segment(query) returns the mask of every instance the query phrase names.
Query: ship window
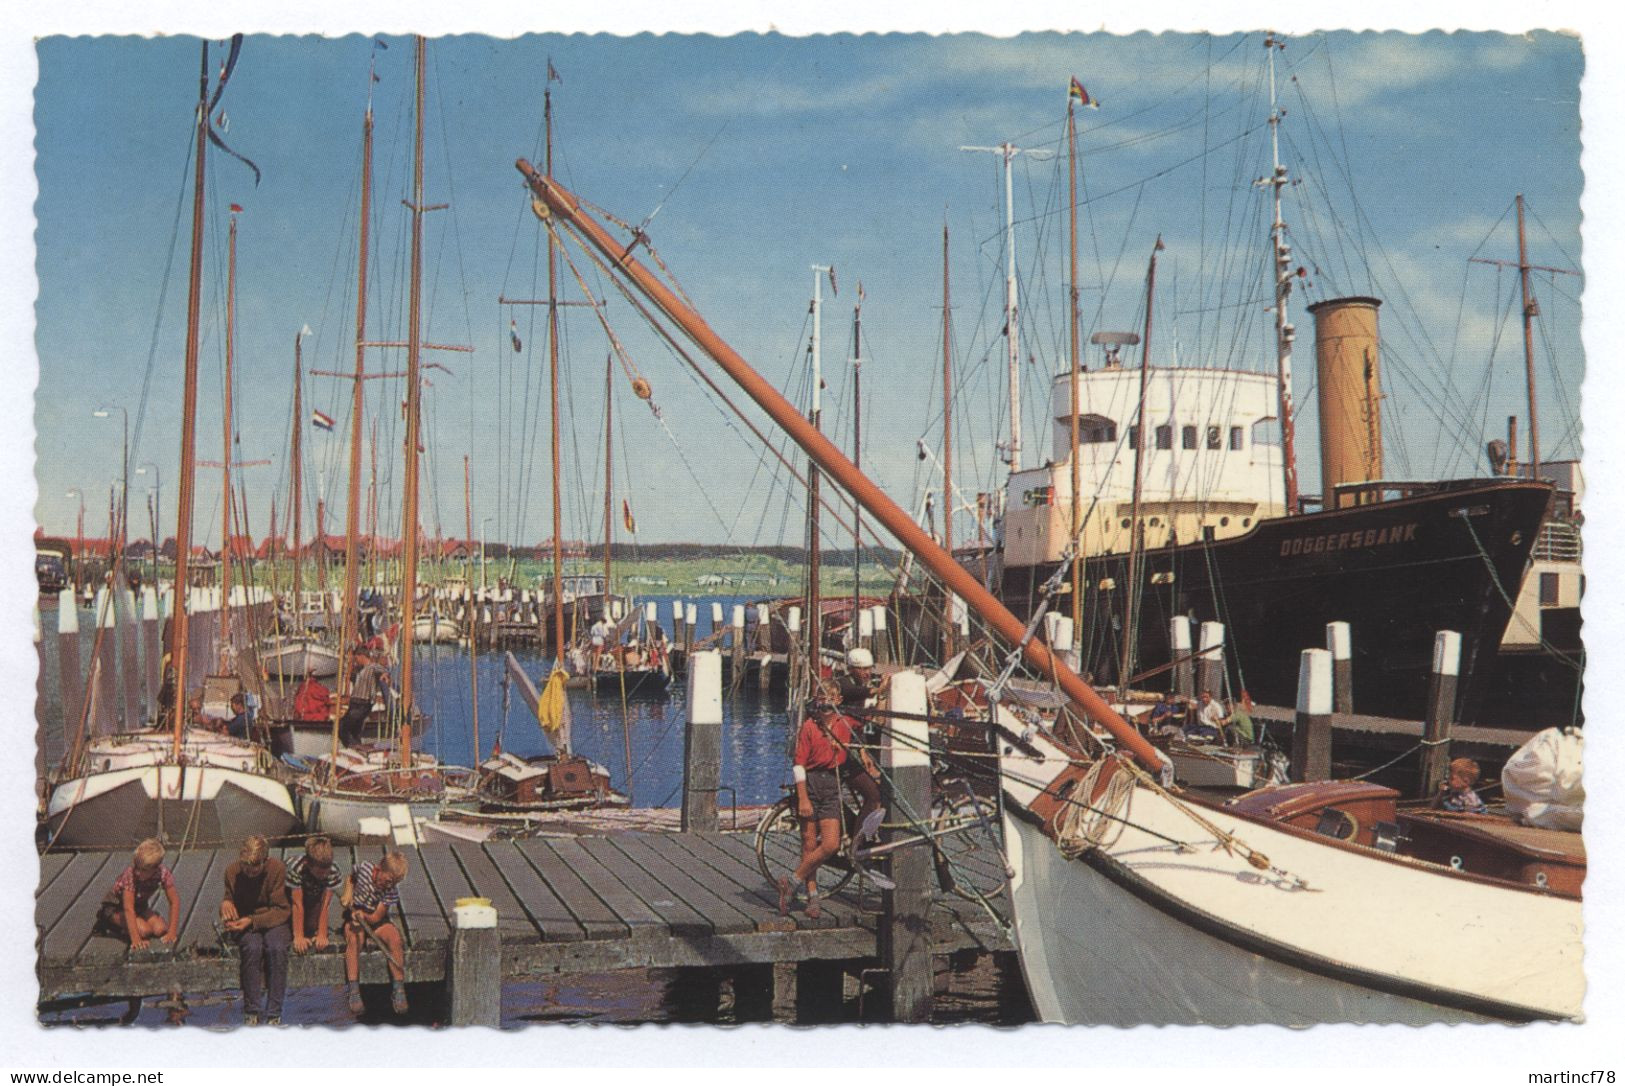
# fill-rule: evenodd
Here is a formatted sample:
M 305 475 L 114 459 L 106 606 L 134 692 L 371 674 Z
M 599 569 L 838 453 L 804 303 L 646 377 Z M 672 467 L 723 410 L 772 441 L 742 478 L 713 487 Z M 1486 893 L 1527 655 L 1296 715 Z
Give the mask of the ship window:
M 1079 439 L 1081 444 L 1104 444 L 1115 443 L 1117 438 L 1116 424 L 1114 420 L 1097 415 L 1080 415 L 1079 420 Z
M 1120 527 L 1127 529 L 1130 525 L 1130 519 L 1126 517 L 1122 518 L 1120 523 Z
M 1138 424 L 1133 424 L 1129 426 L 1127 439 L 1128 447 L 1132 450 L 1138 451 L 1140 438 L 1140 428 Z
M 1228 526 L 1230 522 L 1230 518 L 1226 516 L 1220 518 L 1220 526 Z
M 1549 606 L 1558 604 L 1559 594 L 1559 575 L 1555 573 L 1542 573 L 1540 577 L 1539 594 L 1539 604 Z
M 1243 518 L 1242 523 L 1242 527 L 1246 528 L 1250 527 L 1251 522 L 1251 518 Z
M 1156 428 L 1155 433 L 1156 448 L 1160 450 L 1170 450 L 1172 447 L 1172 427 L 1169 425 L 1161 425 Z
M 1197 429 L 1195 426 L 1187 425 L 1182 428 L 1182 447 L 1187 450 L 1194 450 L 1197 446 Z
M 1229 448 L 1233 451 L 1237 451 L 1243 449 L 1243 428 L 1239 426 L 1231 426 L 1229 433 Z
M 1222 428 L 1216 425 L 1211 425 L 1207 427 L 1206 436 L 1206 448 L 1209 450 L 1219 450 L 1222 446 Z

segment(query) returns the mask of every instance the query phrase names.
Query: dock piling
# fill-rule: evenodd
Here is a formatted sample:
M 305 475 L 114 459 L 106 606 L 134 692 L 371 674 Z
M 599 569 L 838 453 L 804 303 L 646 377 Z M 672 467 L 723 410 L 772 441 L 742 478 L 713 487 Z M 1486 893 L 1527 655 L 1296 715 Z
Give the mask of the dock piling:
M 1290 758 L 1290 778 L 1295 782 L 1326 780 L 1330 778 L 1332 737 L 1332 654 L 1325 649 L 1306 649 L 1301 654 L 1296 718 Z
M 688 719 L 685 734 L 681 827 L 684 832 L 715 832 L 718 828 L 717 794 L 720 783 L 722 704 L 721 653 L 715 649 L 692 654 L 688 668 Z
M 58 614 L 58 665 L 63 717 L 63 732 L 65 741 L 70 742 L 78 730 L 83 711 L 83 678 L 77 603 L 74 592 L 70 589 L 64 589 L 59 593 Z
M 1461 634 L 1444 629 L 1436 634 L 1423 730 L 1419 798 L 1431 797 L 1445 777 L 1450 759 L 1451 735 L 1455 714 L 1461 646 Z
M 896 887 L 884 892 L 878 942 L 883 965 L 889 970 L 891 1021 L 902 1023 L 929 1022 L 932 1006 L 933 974 L 928 912 L 931 903 L 932 853 L 928 847 L 914 846 L 900 848 L 892 854 L 890 875 Z M 901 826 L 886 833 L 888 838 L 916 832 L 907 822 L 925 819 L 931 809 L 930 738 L 926 717 L 929 711 L 924 676 L 916 672 L 898 672 L 890 679 L 890 705 L 897 715 L 886 732 L 881 758 L 891 784 L 889 819 Z
M 1213 621 L 1201 623 L 1199 634 L 1200 654 L 1198 664 L 1198 689 L 1212 693 L 1216 698 L 1222 696 L 1222 688 L 1225 671 L 1225 656 L 1224 652 L 1225 628 L 1222 623 Z
M 145 688 L 147 693 L 146 703 L 149 719 L 156 724 L 159 714 L 158 697 L 162 681 L 160 670 L 161 644 L 159 625 L 159 604 L 156 589 L 149 584 L 142 589 L 142 612 L 141 621 L 143 648 L 143 672 Z
M 736 687 L 742 683 L 744 678 L 744 665 L 746 641 L 745 630 L 746 611 L 743 605 L 736 604 L 732 608 L 731 616 L 730 657 L 732 684 Z
M 96 662 L 96 719 L 92 722 L 93 734 L 104 735 L 116 731 L 119 723 L 116 648 L 117 635 L 113 595 L 107 587 L 101 587 L 96 596 L 97 645 L 94 651 Z
M 1339 621 L 1326 624 L 1326 648 L 1331 652 L 1333 661 L 1335 712 L 1342 714 L 1353 714 L 1351 631 L 1348 622 Z
M 878 663 L 884 665 L 890 664 L 893 659 L 893 648 L 888 629 L 888 611 L 886 605 L 875 605 L 873 609 L 873 632 L 875 657 Z

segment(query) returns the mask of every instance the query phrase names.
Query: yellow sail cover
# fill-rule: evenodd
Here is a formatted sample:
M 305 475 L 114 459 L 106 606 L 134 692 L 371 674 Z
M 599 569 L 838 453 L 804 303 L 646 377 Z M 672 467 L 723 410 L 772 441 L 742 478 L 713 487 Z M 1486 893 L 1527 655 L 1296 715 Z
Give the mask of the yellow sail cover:
M 569 710 L 566 695 L 566 672 L 561 668 L 555 668 L 549 677 L 539 698 L 536 708 L 537 716 L 544 730 L 551 734 L 556 734 L 568 724 Z

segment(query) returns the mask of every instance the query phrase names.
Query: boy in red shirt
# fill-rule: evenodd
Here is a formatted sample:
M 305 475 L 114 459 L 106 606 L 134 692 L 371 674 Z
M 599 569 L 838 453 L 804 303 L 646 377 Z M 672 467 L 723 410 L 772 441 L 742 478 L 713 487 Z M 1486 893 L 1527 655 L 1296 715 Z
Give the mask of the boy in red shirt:
M 808 717 L 802 723 L 797 738 L 793 768 L 797 800 L 797 813 L 803 830 L 800 863 L 790 878 L 781 878 L 778 883 L 780 914 L 787 914 L 796 883 L 805 883 L 808 898 L 807 917 L 815 919 L 821 917 L 816 884 L 817 868 L 837 854 L 841 843 L 841 808 L 839 770 L 847 758 L 846 745 L 851 740 L 851 721 L 837 711 L 835 691 L 821 689 Z

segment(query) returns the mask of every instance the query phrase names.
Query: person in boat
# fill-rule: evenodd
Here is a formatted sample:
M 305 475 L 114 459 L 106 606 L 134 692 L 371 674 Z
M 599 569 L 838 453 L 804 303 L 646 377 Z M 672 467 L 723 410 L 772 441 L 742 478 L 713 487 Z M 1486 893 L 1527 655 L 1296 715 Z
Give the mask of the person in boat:
M 164 862 L 165 848 L 157 838 L 148 838 L 135 848 L 131 863 L 118 877 L 99 908 L 96 927 L 102 933 L 127 938 L 132 949 L 146 949 L 152 937 L 171 945 L 176 941 L 175 918 L 179 917 L 181 905 L 177 886 L 169 868 Z M 152 899 L 161 888 L 166 896 L 169 920 L 152 909 Z
M 839 685 L 839 703 L 853 736 L 853 745 L 847 749 L 848 757 L 842 768 L 842 778 L 849 789 L 859 797 L 861 805 L 860 827 L 857 836 L 860 841 L 876 834 L 885 815 L 879 785 L 880 772 L 866 747 L 874 746 L 875 730 L 862 713 L 873 701 L 874 684 L 873 675 L 874 660 L 869 650 L 860 647 L 850 650 L 847 656 L 847 676 Z
M 1449 763 L 1447 780 L 1437 800 L 1437 805 L 1442 809 L 1448 811 L 1479 814 L 1487 813 L 1487 806 L 1475 791 L 1481 773 L 1480 768 L 1474 760 L 1466 758 L 1456 758 Z
M 646 641 L 647 645 L 648 663 L 651 668 L 658 669 L 663 667 L 669 649 L 665 632 L 663 628 L 657 621 L 649 624 Z
M 1228 719 L 1227 732 L 1231 741 L 1237 745 L 1244 746 L 1252 745 L 1256 739 L 1254 723 L 1252 719 L 1253 701 L 1247 690 L 1243 689 L 1236 700 L 1232 703 Z
M 356 657 L 361 666 L 352 680 L 346 712 L 339 722 L 339 735 L 341 744 L 347 747 L 357 747 L 360 743 L 364 725 L 373 708 L 375 698 L 390 687 L 390 673 L 368 653 L 361 653 Z
M 237 861 L 227 866 L 224 873 L 224 892 L 218 913 L 225 931 L 236 937 L 240 952 L 239 964 L 245 1025 L 258 1025 L 263 1017 L 267 1025 L 280 1025 L 286 986 L 291 932 L 286 870 L 282 860 L 269 856 L 267 838 L 255 834 L 244 841 Z
M 328 914 L 335 890 L 341 886 L 343 880 L 335 864 L 332 842 L 326 835 L 317 834 L 306 838 L 304 853 L 287 865 L 286 880 L 292 915 L 292 949 L 301 955 L 313 947 L 319 952 L 329 946 Z
M 346 990 L 348 1007 L 353 1014 L 360 1014 L 364 1008 L 359 988 L 360 953 L 366 940 L 374 939 L 383 950 L 391 979 L 392 1010 L 399 1015 L 409 1010 L 405 990 L 404 947 L 400 931 L 390 918 L 390 907 L 399 905 L 398 886 L 408 872 L 407 858 L 399 850 L 391 850 L 378 862 L 362 861 L 356 864 L 349 878 L 349 903 L 344 910 Z
M 796 884 L 805 884 L 807 896 L 806 916 L 817 920 L 821 915 L 816 884 L 817 869 L 839 852 L 841 841 L 840 767 L 847 759 L 846 745 L 851 740 L 850 719 L 838 713 L 838 690 L 828 683 L 821 685 L 798 731 L 792 773 L 795 784 L 796 808 L 802 831 L 801 859 L 791 877 L 780 879 L 777 885 L 781 915 L 787 915 Z
M 604 663 L 603 658 L 608 651 L 614 634 L 614 626 L 606 614 L 594 622 L 590 629 L 589 634 L 594 658 L 601 667 Z
M 231 717 L 224 722 L 223 733 L 233 738 L 247 740 L 250 736 L 251 719 L 245 694 L 240 691 L 231 695 L 230 702 Z
M 1224 728 L 1228 722 L 1223 703 L 1219 702 L 1208 689 L 1200 692 L 1200 701 L 1196 718 L 1186 724 L 1183 735 L 1186 739 L 1199 742 L 1216 742 L 1222 738 Z

